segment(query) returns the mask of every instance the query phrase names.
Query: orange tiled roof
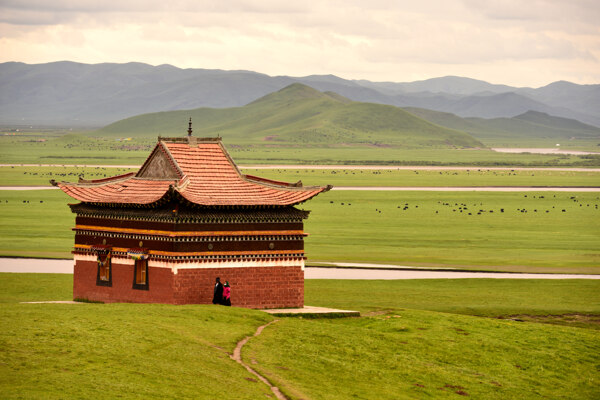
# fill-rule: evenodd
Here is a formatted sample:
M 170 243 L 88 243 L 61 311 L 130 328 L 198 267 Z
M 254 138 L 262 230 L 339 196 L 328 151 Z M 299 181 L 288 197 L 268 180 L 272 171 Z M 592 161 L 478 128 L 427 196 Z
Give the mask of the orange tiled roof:
M 169 195 L 169 193 L 178 195 L 192 203 L 205 206 L 284 206 L 297 204 L 307 200 L 331 187 L 304 187 L 300 184 L 292 184 L 265 179 L 242 174 L 228 154 L 219 139 L 199 139 L 193 138 L 160 139 L 155 148 L 137 174 L 132 173 L 104 179 L 88 181 L 81 180 L 77 183 L 60 182 L 55 184 L 71 197 L 86 203 L 94 203 L 132 205 L 149 205 L 157 202 Z

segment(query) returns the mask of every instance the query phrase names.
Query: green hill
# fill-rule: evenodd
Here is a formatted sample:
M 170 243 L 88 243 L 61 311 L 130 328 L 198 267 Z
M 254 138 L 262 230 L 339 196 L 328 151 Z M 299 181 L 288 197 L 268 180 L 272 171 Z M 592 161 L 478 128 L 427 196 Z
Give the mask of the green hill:
M 417 116 L 432 123 L 452 129 L 467 132 L 471 134 L 479 134 L 483 132 L 490 133 L 494 132 L 498 133 L 502 132 L 484 125 L 485 119 L 478 120 L 466 118 L 463 118 L 451 113 L 413 107 L 406 107 L 403 109 Z
M 525 141 L 533 141 L 600 140 L 600 128 L 585 124 L 573 119 L 552 116 L 545 113 L 530 111 L 511 118 L 495 118 L 491 119 L 477 118 L 462 118 L 453 114 L 417 108 L 404 108 L 409 112 L 435 124 L 452 129 L 464 131 L 488 145 L 492 145 L 499 142 L 519 144 Z
M 520 115 L 513 117 L 512 120 L 517 120 L 527 122 L 531 124 L 545 127 L 543 128 L 551 127 L 567 134 L 571 133 L 574 135 L 592 137 L 600 137 L 600 128 L 582 123 L 578 120 L 553 116 L 545 113 L 534 111 L 529 111 Z
M 182 136 L 186 133 L 188 119 L 192 117 L 194 136 L 220 136 L 232 144 L 265 143 L 287 145 L 354 145 L 420 147 L 484 147 L 480 142 L 464 132 L 439 126 L 424 120 L 398 107 L 369 103 L 354 102 L 337 94 L 329 92 L 324 93 L 302 84 L 294 84 L 263 97 L 242 107 L 219 109 L 206 108 L 145 114 L 121 120 L 96 131 L 95 135 L 112 136 L 152 137 L 159 136 Z

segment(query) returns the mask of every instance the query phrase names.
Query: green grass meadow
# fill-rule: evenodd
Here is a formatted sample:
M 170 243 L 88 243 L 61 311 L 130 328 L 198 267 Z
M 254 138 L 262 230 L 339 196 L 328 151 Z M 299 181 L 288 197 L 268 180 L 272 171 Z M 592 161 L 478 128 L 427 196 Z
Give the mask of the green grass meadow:
M 598 273 L 600 264 L 600 193 L 536 192 L 405 192 L 345 191 L 329 191 L 312 200 L 305 208 L 313 211 L 304 225 L 309 235 L 305 242 L 309 262 L 328 261 L 362 262 L 419 266 L 434 266 L 467 269 L 530 272 L 555 272 Z
M 570 326 L 600 329 L 600 282 L 592 280 L 562 279 L 558 280 L 506 279 L 478 279 L 377 280 L 306 280 L 305 304 L 342 309 L 347 307 L 359 311 L 364 315 L 373 315 L 381 313 L 397 312 L 401 308 L 494 318 L 507 318 L 526 319 Z
M 3 242 L 0 246 L 0 256 L 9 256 L 43 258 L 72 258 L 71 252 L 74 241 L 74 233 L 72 229 L 75 225 L 75 216 L 70 210 L 68 204 L 77 202 L 59 190 L 9 191 L 3 189 L 0 193 L 0 236 Z
M 340 145 L 335 143 L 323 144 L 272 143 L 264 140 L 237 143 L 224 136 L 224 144 L 237 164 L 277 164 L 380 165 L 422 165 L 495 166 L 586 166 L 591 167 L 600 165 L 600 155 L 515 154 L 495 152 L 489 149 L 425 148 L 421 147 L 373 145 Z M 29 133 L 18 136 L 0 136 L 0 158 L 3 164 L 39 164 L 140 165 L 145 161 L 156 142 L 158 135 L 146 138 L 136 137 L 123 141 L 121 137 L 96 137 L 89 134 L 72 133 L 60 136 L 35 133 Z
M 242 167 L 242 173 L 287 182 L 302 181 L 304 185 L 363 186 L 414 186 L 418 187 L 437 186 L 573 186 L 596 187 L 600 186 L 600 173 L 596 171 L 571 171 L 503 169 L 499 170 L 480 168 L 465 170 L 433 170 L 381 169 L 256 169 Z M 0 166 L 0 186 L 8 186 L 49 185 L 49 180 L 76 182 L 80 176 L 87 180 L 104 178 L 131 172 L 137 172 L 137 168 L 55 166 L 50 167 L 36 166 Z
M 485 167 L 498 166 L 511 167 L 516 166 L 533 167 L 556 166 L 571 166 L 592 167 L 600 165 L 600 156 L 596 155 L 536 154 L 501 153 L 486 149 L 442 149 L 430 148 L 424 149 L 418 148 L 414 149 L 398 147 L 357 146 L 325 146 L 305 147 L 252 145 L 235 147 L 229 146 L 225 143 L 234 160 L 239 164 L 310 165 L 394 165 L 473 166 Z
M 304 225 L 309 235 L 304 242 L 309 263 L 325 262 L 359 262 L 485 270 L 537 272 L 598 273 L 600 264 L 600 193 L 538 192 L 421 192 L 329 191 L 299 207 L 313 211 Z M 69 258 L 73 243 L 74 216 L 66 204 L 74 201 L 59 190 L 13 191 L 0 191 L 0 256 Z
M 52 274 L 0 274 L 1 297 L 0 318 L 4 326 L 0 333 L 0 390 L 4 399 L 30 398 L 58 399 L 89 398 L 109 399 L 120 398 L 130 399 L 199 398 L 212 399 L 222 397 L 224 387 L 235 388 L 236 398 L 245 399 L 263 398 L 270 393 L 269 388 L 254 381 L 248 372 L 230 359 L 228 354 L 239 340 L 253 333 L 257 327 L 272 319 L 266 313 L 249 310 L 202 306 L 182 306 L 127 304 L 18 304 L 17 301 L 68 300 L 72 298 L 72 275 Z
M 116 138 L 110 138 L 90 137 L 80 133 L 72 133 L 60 135 L 55 135 L 35 133 L 28 133 L 23 135 L 13 136 L 0 136 L 0 158 L 4 164 L 72 164 L 117 165 L 121 164 L 130 165 L 141 165 L 145 160 L 156 143 L 156 138 L 149 140 L 141 140 L 121 141 Z
M 600 360 L 600 282 L 584 280 L 515 280 L 471 279 L 459 280 L 365 281 L 306 280 L 305 285 L 306 304 L 361 310 L 361 318 L 323 319 L 283 318 L 266 328 L 260 336 L 252 338 L 242 350 L 242 359 L 276 385 L 291 399 L 407 399 L 464 397 L 499 399 L 595 399 L 600 395 L 598 367 Z M 31 398 L 60 399 L 68 398 L 135 399 L 140 397 L 161 399 L 270 398 L 269 388 L 228 357 L 239 340 L 254 333 L 256 328 L 275 319 L 260 311 L 204 305 L 174 306 L 155 304 L 19 304 L 23 301 L 67 300 L 72 297 L 72 274 L 5 274 L 0 274 L 0 349 L 0 390 L 4 399 Z M 570 326 L 503 319 L 516 315 L 543 315 L 556 313 L 587 316 L 586 323 Z
M 134 169 L 126 168 L 86 167 L 64 166 L 43 167 L 37 166 L 14 166 L 6 167 L 0 167 L 0 185 L 5 186 L 50 186 L 49 181 L 53 179 L 57 181 L 77 182 L 80 176 L 87 180 L 101 179 L 118 175 L 130 172 L 137 172 L 138 168 Z
M 306 282 L 306 304 L 361 310 L 364 318 L 331 320 L 285 319 L 251 342 L 242 356 L 255 361 L 257 369 L 274 380 L 277 385 L 294 398 L 329 399 L 362 398 L 405 399 L 470 397 L 491 399 L 556 398 L 593 399 L 600 394 L 597 369 L 599 344 L 598 337 L 600 296 L 597 281 L 567 281 L 470 279 L 462 280 L 355 281 L 318 280 Z M 578 328 L 501 319 L 524 315 L 539 316 L 571 314 L 584 311 L 588 318 Z M 537 320 L 565 324 L 571 323 L 558 318 Z
M 377 170 L 357 169 L 258 169 L 244 168 L 243 173 L 286 182 L 296 182 L 300 179 L 304 185 L 321 185 L 330 184 L 334 186 L 412 186 L 416 187 L 471 186 L 585 186 L 596 187 L 600 186 L 600 172 L 592 171 L 513 170 L 493 170 L 482 168 L 475 168 L 468 170 L 425 170 L 387 169 Z
M 407 399 L 468 397 L 491 399 L 534 399 L 551 398 L 594 399 L 599 395 L 597 366 L 599 345 L 598 331 L 536 324 L 527 324 L 426 311 L 401 310 L 396 312 L 356 320 L 342 319 L 329 321 L 292 319 L 281 320 L 274 329 L 268 329 L 245 349 L 242 357 L 256 361 L 255 368 L 272 379 L 277 386 L 293 398 L 326 399 Z

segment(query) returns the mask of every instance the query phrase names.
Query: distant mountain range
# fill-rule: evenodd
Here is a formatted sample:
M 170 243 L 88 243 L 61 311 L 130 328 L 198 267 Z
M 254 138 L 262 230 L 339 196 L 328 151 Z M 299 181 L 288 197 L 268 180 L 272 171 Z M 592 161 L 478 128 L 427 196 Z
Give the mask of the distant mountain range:
M 582 123 L 576 120 L 553 116 L 535 111 L 530 111 L 511 118 L 463 118 L 454 114 L 413 107 L 403 108 L 387 105 L 353 101 L 334 92 L 321 92 L 301 83 L 294 83 L 244 106 L 228 108 L 203 108 L 143 114 L 118 121 L 90 134 L 105 136 L 132 137 L 181 136 L 185 134 L 187 119 L 191 117 L 194 123 L 194 136 L 209 136 L 220 135 L 233 144 L 313 145 L 318 146 L 325 145 L 398 146 L 406 148 L 434 147 L 443 148 L 477 148 L 496 143 L 520 143 L 524 140 L 549 140 L 561 143 L 574 139 L 600 139 L 600 128 Z
M 279 76 L 274 77 L 249 71 L 231 71 L 196 69 L 181 69 L 168 65 L 152 66 L 140 63 L 114 64 L 83 64 L 65 61 L 31 65 L 14 62 L 0 64 L 0 124 L 54 125 L 66 127 L 73 126 L 100 126 L 138 114 L 205 107 L 218 108 L 239 107 L 295 83 L 302 83 L 320 91 L 330 91 L 354 101 L 375 103 L 432 110 L 472 118 L 511 118 L 532 111 L 580 121 L 600 127 L 600 85 L 579 85 L 567 82 L 556 82 L 541 88 L 518 88 L 461 77 L 445 77 L 407 83 L 356 81 L 344 79 L 331 75 L 299 77 Z
M 144 114 L 128 118 L 109 125 L 94 133 L 104 136 L 130 136 L 134 137 L 181 136 L 185 134 L 187 118 L 192 118 L 194 135 L 198 137 L 220 135 L 232 144 L 259 144 L 317 146 L 329 145 L 366 146 L 401 146 L 407 148 L 435 147 L 442 148 L 462 148 L 485 147 L 482 143 L 466 133 L 434 124 L 395 106 L 352 101 L 333 92 L 321 92 L 301 83 L 295 83 L 241 107 L 225 108 L 205 108 Z

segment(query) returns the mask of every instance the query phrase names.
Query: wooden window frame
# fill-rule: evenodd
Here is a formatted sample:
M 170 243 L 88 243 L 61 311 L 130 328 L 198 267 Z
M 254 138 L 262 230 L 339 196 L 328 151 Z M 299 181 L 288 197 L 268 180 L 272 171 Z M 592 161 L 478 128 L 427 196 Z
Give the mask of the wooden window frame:
M 97 261 L 98 265 L 97 270 L 97 275 L 96 286 L 103 286 L 112 287 L 112 264 L 111 255 L 110 251 L 108 252 L 98 252 L 97 257 Z M 101 257 L 105 257 L 105 262 L 109 265 L 105 268 L 108 268 L 108 279 L 101 279 L 101 274 L 100 274 L 102 266 L 100 265 L 101 261 Z
M 132 288 L 138 290 L 149 290 L 149 276 L 148 259 L 140 259 L 138 260 L 134 260 L 133 277 L 133 283 Z M 144 272 L 145 276 L 145 283 L 138 283 L 137 277 L 138 267 L 138 263 L 143 263 Z

